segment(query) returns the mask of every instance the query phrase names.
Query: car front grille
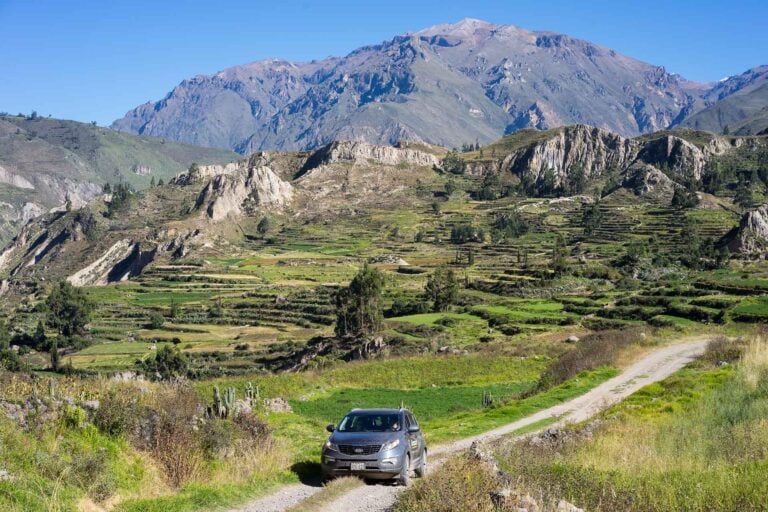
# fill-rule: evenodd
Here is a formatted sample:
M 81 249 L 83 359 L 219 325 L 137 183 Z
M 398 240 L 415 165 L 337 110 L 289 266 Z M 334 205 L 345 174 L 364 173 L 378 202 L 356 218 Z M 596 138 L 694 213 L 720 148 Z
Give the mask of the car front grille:
M 349 455 L 369 455 L 377 453 L 380 451 L 381 445 L 349 445 L 339 444 L 339 451 L 344 454 Z

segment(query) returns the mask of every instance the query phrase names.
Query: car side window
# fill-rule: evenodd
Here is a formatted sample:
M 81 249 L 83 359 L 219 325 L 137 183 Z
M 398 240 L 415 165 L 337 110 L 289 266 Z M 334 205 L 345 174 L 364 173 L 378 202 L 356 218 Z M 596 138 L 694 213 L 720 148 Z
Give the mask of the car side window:
M 404 428 L 406 432 L 408 432 L 411 424 L 409 415 L 406 412 L 403 416 L 404 422 Z
M 418 424 L 415 419 L 410 412 L 407 412 L 406 415 L 407 418 L 410 426 L 411 425 L 418 427 Z

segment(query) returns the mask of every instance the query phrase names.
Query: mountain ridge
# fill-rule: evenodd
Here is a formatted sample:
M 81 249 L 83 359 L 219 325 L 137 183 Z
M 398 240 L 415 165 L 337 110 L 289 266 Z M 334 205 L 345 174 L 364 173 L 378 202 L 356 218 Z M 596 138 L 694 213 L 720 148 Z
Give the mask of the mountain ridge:
M 184 80 L 161 100 L 143 104 L 114 122 L 112 128 L 135 133 L 153 134 L 197 144 L 230 148 L 244 154 L 266 149 L 291 150 L 314 149 L 335 140 L 356 140 L 389 145 L 405 139 L 453 147 L 477 140 L 484 143 L 521 128 L 546 129 L 569 124 L 590 124 L 629 137 L 678 125 L 692 113 L 706 107 L 703 97 L 710 88 L 595 43 L 548 31 L 534 31 L 467 18 L 455 24 L 441 24 L 353 50 L 345 56 L 300 62 L 271 58 Z

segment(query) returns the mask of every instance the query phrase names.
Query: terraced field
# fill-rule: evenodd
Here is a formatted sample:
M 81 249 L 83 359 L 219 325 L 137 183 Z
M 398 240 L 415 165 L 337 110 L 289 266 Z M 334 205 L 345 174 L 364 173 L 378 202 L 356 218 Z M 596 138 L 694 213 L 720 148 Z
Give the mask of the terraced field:
M 698 325 L 762 319 L 762 299 L 748 298 L 768 290 L 768 279 L 761 278 L 761 265 L 697 273 L 673 263 L 685 249 L 685 226 L 693 224 L 699 237 L 719 238 L 735 225 L 738 217 L 728 210 L 681 210 L 645 205 L 609 196 L 599 204 L 602 219 L 591 234 L 585 234 L 582 203 L 574 200 L 505 199 L 493 202 L 475 202 L 460 198 L 444 202 L 438 214 L 432 209 L 374 210 L 358 218 L 340 217 L 330 227 L 326 221 L 298 223 L 276 218 L 277 227 L 266 238 L 247 237 L 228 255 L 212 252 L 201 258 L 152 267 L 134 281 L 87 290 L 100 306 L 91 327 L 98 344 L 66 356 L 75 367 L 101 371 L 127 369 L 168 342 L 180 346 L 203 375 L 229 375 L 270 368 L 304 349 L 311 340 L 333 333 L 334 295 L 367 261 L 387 274 L 386 308 L 398 300 L 417 300 L 431 270 L 447 264 L 463 282 L 459 305 L 447 313 L 386 314 L 387 353 L 407 355 L 426 352 L 495 350 L 526 355 L 535 338 L 539 353 L 557 354 L 560 340 L 590 330 L 645 324 L 661 328 L 690 329 Z M 623 283 L 614 265 L 633 243 L 649 243 L 657 255 L 670 262 L 663 273 Z M 493 222 L 497 215 L 517 211 L 529 226 L 526 235 L 492 241 Z M 573 270 L 557 276 L 551 268 L 553 242 L 559 234 L 566 240 L 566 257 Z M 451 243 L 451 229 L 468 223 L 485 232 L 484 242 Z M 162 325 L 151 325 L 157 313 L 163 317 Z

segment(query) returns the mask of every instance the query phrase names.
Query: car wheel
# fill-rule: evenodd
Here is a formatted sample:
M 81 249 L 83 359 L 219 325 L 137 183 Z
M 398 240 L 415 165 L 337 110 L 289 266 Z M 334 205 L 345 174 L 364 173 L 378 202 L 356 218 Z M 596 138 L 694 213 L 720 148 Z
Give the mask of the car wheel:
M 427 473 L 427 452 L 425 449 L 422 454 L 421 460 L 419 465 L 416 471 L 417 476 L 421 478 L 425 477 Z
M 405 487 L 409 486 L 410 480 L 410 464 L 411 460 L 409 454 L 406 454 L 406 457 L 400 473 L 397 480 L 398 484 Z

